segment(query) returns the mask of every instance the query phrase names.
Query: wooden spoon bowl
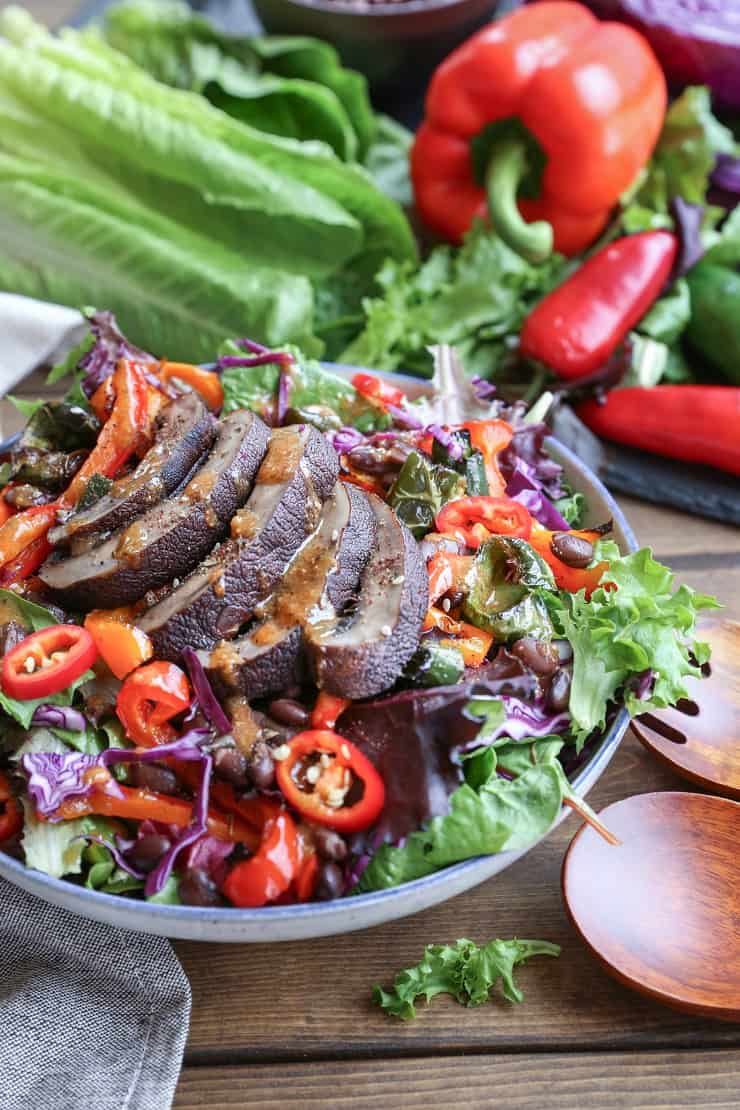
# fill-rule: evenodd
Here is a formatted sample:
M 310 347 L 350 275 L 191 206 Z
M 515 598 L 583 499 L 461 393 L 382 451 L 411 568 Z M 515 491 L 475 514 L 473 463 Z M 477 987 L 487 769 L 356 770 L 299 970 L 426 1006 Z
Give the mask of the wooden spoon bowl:
M 738 879 L 738 834 L 740 830 L 740 804 L 719 797 L 677 792 L 636 795 L 607 807 L 599 816 L 622 843 L 614 847 L 588 826 L 583 826 L 572 841 L 563 864 L 562 887 L 566 908 L 578 933 L 604 967 L 623 984 L 680 1010 L 728 1021 L 740 1021 L 740 883 Z
M 712 646 L 712 658 L 705 668 L 707 678 L 686 680 L 689 698 L 679 703 L 677 707 L 644 714 L 632 721 L 632 728 L 644 746 L 683 777 L 707 789 L 740 799 L 740 622 L 716 617 L 700 623 L 699 634 Z

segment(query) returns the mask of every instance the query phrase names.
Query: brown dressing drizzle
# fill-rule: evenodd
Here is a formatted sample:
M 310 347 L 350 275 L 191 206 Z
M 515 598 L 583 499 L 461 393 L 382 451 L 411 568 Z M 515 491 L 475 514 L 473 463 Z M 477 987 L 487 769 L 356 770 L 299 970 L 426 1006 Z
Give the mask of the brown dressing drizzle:
M 270 440 L 267 453 L 259 469 L 256 479 L 256 484 L 279 484 L 285 482 L 286 474 L 293 472 L 299 464 L 304 447 L 303 436 L 291 428 L 273 430 Z

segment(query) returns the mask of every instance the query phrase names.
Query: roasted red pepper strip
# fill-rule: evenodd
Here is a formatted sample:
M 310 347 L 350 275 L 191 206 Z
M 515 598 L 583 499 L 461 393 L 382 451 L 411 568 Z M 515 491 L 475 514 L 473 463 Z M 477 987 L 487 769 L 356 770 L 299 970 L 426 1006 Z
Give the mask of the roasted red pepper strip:
M 381 406 L 391 405 L 397 407 L 403 407 L 406 402 L 406 397 L 402 390 L 393 386 L 373 375 L 365 373 L 357 373 L 352 377 L 351 382 L 357 392 L 366 398 L 377 403 Z
M 508 497 L 475 496 L 460 498 L 445 505 L 436 516 L 435 525 L 439 533 L 451 535 L 470 548 L 477 549 L 492 534 L 505 535 L 528 539 L 532 529 L 532 518 L 526 507 Z
M 218 412 L 222 408 L 224 400 L 224 392 L 222 383 L 218 374 L 190 364 L 171 362 L 166 361 L 161 363 L 157 369 L 157 375 L 163 383 L 167 383 L 174 379 L 181 381 L 197 392 L 212 411 Z
M 29 578 L 45 561 L 52 549 L 47 537 L 43 535 L 29 544 L 20 554 L 0 567 L 0 588 L 6 588 L 11 585 Z
M 8 840 L 20 831 L 23 825 L 23 813 L 20 804 L 12 792 L 8 777 L 4 772 L 0 772 L 0 843 Z
M 311 713 L 311 726 L 315 729 L 333 729 L 338 719 L 351 703 L 350 700 L 329 694 L 324 691 L 320 691 L 317 700 Z
M 594 432 L 608 439 L 680 460 L 707 464 L 740 476 L 740 387 L 709 385 L 660 385 L 649 389 L 636 387 L 612 390 L 601 405 L 593 400 L 580 405 L 577 410 L 579 416 Z
M 294 882 L 295 895 L 298 901 L 308 901 L 311 897 L 315 888 L 318 872 L 318 856 L 313 850 L 304 855 Z
M 521 334 L 520 349 L 523 355 L 543 363 L 563 380 L 574 380 L 589 376 L 601 367 L 656 300 L 667 282 L 676 258 L 678 243 L 676 236 L 664 229 L 631 235 L 610 243 L 588 259 L 562 284 L 540 301 L 526 321 Z
M 190 685 L 185 673 L 173 663 L 157 661 L 139 668 L 127 677 L 118 694 L 116 710 L 128 737 L 138 745 L 149 748 L 171 742 L 177 737 L 176 729 L 167 722 L 189 708 L 192 697 Z
M 92 637 L 85 629 L 73 624 L 57 624 L 28 635 L 5 655 L 2 665 L 2 689 L 5 694 L 19 700 L 31 700 L 53 695 L 67 688 L 95 662 L 97 653 Z
M 463 556 L 450 551 L 440 550 L 434 553 L 427 562 L 427 570 L 429 586 L 429 604 L 432 605 L 446 593 L 459 587 L 472 565 L 473 556 Z
M 0 566 L 4 567 L 18 559 L 27 547 L 45 536 L 56 520 L 59 501 L 29 508 L 10 517 L 0 528 Z
M 268 821 L 265 827 L 260 847 L 251 858 L 236 864 L 228 874 L 223 887 L 224 893 L 236 907 L 258 907 L 273 902 L 287 891 L 297 874 L 299 863 L 299 847 L 295 823 L 288 813 L 283 812 Z
M 536 528 L 528 539 L 531 545 L 549 565 L 559 588 L 574 593 L 584 588 L 587 600 L 597 587 L 604 572 L 609 564 L 603 561 L 590 568 L 581 569 L 568 566 L 552 551 L 552 540 L 557 533 L 541 528 Z M 575 530 L 568 533 L 594 543 L 601 538 L 601 533 L 584 530 Z
M 134 624 L 132 608 L 124 607 L 111 610 L 94 610 L 85 617 L 84 625 L 93 638 L 100 656 L 117 678 L 122 679 L 149 660 L 153 653 L 153 645 L 148 636 Z
M 583 5 L 572 2 L 543 2 L 524 7 L 490 24 L 460 46 L 440 65 L 433 77 L 426 97 L 426 118 L 416 136 L 410 161 L 417 209 L 424 222 L 443 237 L 458 243 L 477 217 L 489 215 L 496 230 L 516 250 L 535 261 L 547 255 L 554 241 L 555 249 L 569 255 L 580 253 L 605 228 L 612 208 L 649 159 L 662 126 L 667 100 L 666 82 L 655 56 L 644 38 L 629 27 L 597 20 Z M 520 184 L 533 199 L 516 199 Z
M 490 496 L 497 496 L 504 493 L 506 484 L 500 472 L 498 461 L 499 454 L 510 445 L 513 435 L 513 428 L 508 422 L 496 419 L 484 421 L 468 421 L 462 426 L 469 431 L 472 447 L 483 455 Z
M 275 764 L 278 785 L 289 804 L 308 820 L 344 833 L 356 832 L 371 826 L 381 813 L 385 798 L 385 789 L 382 779 L 370 761 L 355 746 L 333 731 L 313 729 L 297 734 L 287 744 L 289 755 Z M 358 779 L 363 785 L 363 796 L 353 804 L 345 805 L 343 800 Z

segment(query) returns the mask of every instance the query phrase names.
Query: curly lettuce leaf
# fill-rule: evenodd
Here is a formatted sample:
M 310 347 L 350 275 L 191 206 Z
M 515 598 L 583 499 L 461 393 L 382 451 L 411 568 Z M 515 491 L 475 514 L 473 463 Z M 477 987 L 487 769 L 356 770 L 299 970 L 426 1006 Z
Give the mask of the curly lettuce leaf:
M 579 747 L 595 729 L 604 728 L 608 707 L 622 689 L 624 703 L 632 715 L 672 705 L 687 694 L 685 678 L 700 676 L 700 666 L 709 656 L 708 644 L 692 639 L 698 611 L 719 608 L 715 599 L 683 585 L 674 590 L 674 574 L 654 559 L 648 547 L 623 557 L 615 543 L 603 540 L 598 546 L 594 558 L 610 562 L 602 580 L 616 588 L 599 587 L 587 602 L 583 592 L 551 594 L 545 599 L 558 632 L 570 641 L 574 653 L 573 676 L 569 707 L 572 719 L 572 733 Z M 648 671 L 655 676 L 650 698 L 639 700 L 628 682 Z
M 450 945 L 427 945 L 423 958 L 417 965 L 399 972 L 390 991 L 386 991 L 378 984 L 373 990 L 373 1000 L 389 1014 L 406 1021 L 416 1017 L 415 1000 L 422 996 L 427 1003 L 440 992 L 449 994 L 459 1003 L 466 1006 L 478 1006 L 488 1001 L 491 991 L 500 981 L 503 997 L 514 1004 L 522 1002 L 524 996 L 514 980 L 514 968 L 536 955 L 559 956 L 561 947 L 542 940 L 496 939 L 480 947 L 470 940 L 463 938 Z

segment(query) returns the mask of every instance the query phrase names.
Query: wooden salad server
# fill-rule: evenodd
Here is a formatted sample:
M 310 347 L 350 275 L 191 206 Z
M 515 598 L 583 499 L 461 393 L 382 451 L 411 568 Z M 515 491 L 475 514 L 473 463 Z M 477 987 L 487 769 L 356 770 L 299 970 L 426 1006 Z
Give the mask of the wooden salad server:
M 740 800 L 740 622 L 719 616 L 703 619 L 699 627 L 699 636 L 711 643 L 712 659 L 703 667 L 706 677 L 702 679 L 688 679 L 689 698 L 681 701 L 676 707 L 643 714 L 632 721 L 632 728 L 644 746 L 680 775 L 704 788 Z
M 713 796 L 678 792 L 661 792 L 634 796 L 609 806 L 599 815 L 621 843 L 609 844 L 591 826 L 582 826 L 567 851 L 561 875 L 564 902 L 575 929 L 603 966 L 623 984 L 680 1010 L 726 1021 L 740 1021 L 740 888 L 737 865 L 740 803 Z

